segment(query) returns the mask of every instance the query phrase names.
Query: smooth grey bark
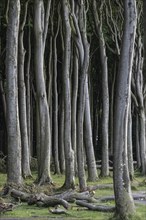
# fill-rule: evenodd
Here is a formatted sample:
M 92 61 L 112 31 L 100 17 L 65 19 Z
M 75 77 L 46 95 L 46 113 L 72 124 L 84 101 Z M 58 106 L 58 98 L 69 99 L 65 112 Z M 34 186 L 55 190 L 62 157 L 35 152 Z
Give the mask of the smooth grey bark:
M 24 69 L 25 55 L 25 51 L 23 43 L 24 32 L 24 28 L 26 21 L 28 5 L 28 1 L 25 3 L 24 16 L 22 23 L 20 24 L 19 35 L 19 44 L 18 55 L 19 53 L 18 65 L 19 69 L 18 74 L 19 95 L 19 108 L 20 126 L 21 137 L 22 153 L 22 174 L 24 178 L 31 176 L 30 163 L 30 152 L 28 143 L 28 139 L 27 120 L 26 101 L 26 89 L 24 77 Z
M 59 115 L 59 154 L 60 170 L 63 175 L 65 172 L 65 154 L 64 150 L 65 152 L 64 145 L 64 131 L 65 133 L 64 126 L 64 98 L 63 85 L 62 80 L 63 82 L 63 73 L 61 76 L 61 84 L 60 91 L 59 104 L 60 108 Z M 64 50 L 65 50 L 64 46 L 63 29 L 63 24 L 64 23 L 60 22 L 60 29 L 61 41 L 61 45 L 63 53 L 64 55 Z M 60 13 L 60 17 L 61 19 L 61 15 Z
M 60 166 L 60 170 L 62 174 L 65 173 L 65 159 L 64 144 L 64 103 L 63 94 L 61 94 L 60 107 L 59 122 L 59 158 Z
M 111 92 L 110 107 L 110 126 L 109 124 L 110 129 L 109 133 L 110 137 L 110 141 L 109 146 L 110 155 L 113 155 L 113 126 L 114 110 L 114 95 L 115 89 L 114 91 L 115 85 L 115 81 L 117 68 L 117 64 L 115 64 L 114 68 L 114 72 L 113 70 L 114 74 L 111 88 Z
M 97 4 L 95 0 L 93 0 L 93 11 L 96 34 L 97 32 L 99 39 L 100 54 L 102 73 L 102 161 L 101 172 L 101 176 L 108 176 L 109 174 L 109 162 L 108 164 L 109 156 L 109 152 L 108 154 L 109 148 L 109 136 L 108 138 L 109 130 L 109 100 L 108 81 L 108 68 L 107 61 L 106 48 L 105 41 L 103 33 L 102 20 L 102 16 L 101 12 L 99 17 L 97 9 Z M 103 7 L 103 5 L 101 5 L 100 11 L 102 11 Z
M 114 188 L 116 208 L 116 215 L 121 219 L 128 219 L 128 217 L 134 215 L 135 209 L 133 199 L 131 194 L 131 190 L 128 166 L 127 145 L 128 123 L 128 116 L 130 96 L 131 80 L 133 59 L 136 28 L 137 15 L 136 12 L 136 0 L 124 0 L 124 20 L 123 35 L 122 39 L 120 59 L 119 63 L 119 67 L 116 79 L 115 103 L 114 114 Z
M 47 0 L 46 10 L 44 22 L 44 27 L 43 40 L 43 44 L 44 46 L 43 47 L 45 48 L 47 36 L 49 23 L 50 13 L 51 6 L 52 0 Z
M 137 162 L 137 166 L 140 170 L 141 165 L 141 161 L 140 150 L 139 135 L 139 117 L 137 113 L 136 115 L 136 130 L 135 128 L 136 132 L 136 156 Z
M 70 84 L 69 74 L 70 66 L 71 44 L 71 30 L 69 20 L 69 4 L 67 0 L 62 0 L 62 15 L 64 31 L 64 48 L 63 67 L 63 82 L 64 102 L 64 140 L 65 160 L 65 182 L 64 184 L 65 188 L 74 188 L 75 181 L 74 178 L 74 152 L 72 148 L 71 137 L 71 103 Z
M 78 173 L 79 183 L 80 189 L 81 191 L 86 189 L 87 185 L 86 184 L 86 179 L 84 166 L 85 162 L 84 147 L 84 139 L 83 141 L 84 136 L 84 132 L 83 127 L 85 110 L 86 98 L 85 100 L 86 95 L 86 91 L 87 87 L 86 86 L 86 82 L 89 65 L 89 44 L 87 40 L 86 27 L 86 14 L 87 12 L 85 8 L 85 2 L 81 0 L 81 4 L 75 3 L 75 5 L 73 0 L 72 2 L 72 6 L 71 21 L 70 19 L 72 30 L 72 34 L 78 51 L 79 59 L 79 71 L 80 73 L 79 78 L 78 93 L 77 114 L 77 153 Z
M 28 49 L 27 53 L 26 70 L 25 74 L 26 82 L 26 97 L 27 95 L 26 103 L 27 119 L 27 126 L 28 140 L 28 144 L 30 152 L 30 157 L 33 153 L 33 149 L 32 138 L 33 131 L 32 127 L 33 121 L 32 106 L 31 100 L 32 101 L 31 97 L 32 97 L 31 95 L 32 89 L 30 88 L 31 80 L 32 79 L 30 73 L 31 56 L 31 36 L 30 19 L 30 15 L 29 13 L 28 20 L 28 25 L 29 23 L 28 32 L 28 46 L 27 44 Z
M 128 166 L 130 178 L 130 180 L 133 180 L 134 174 L 133 158 L 133 150 L 132 135 L 132 117 L 131 113 L 132 115 L 131 110 L 131 99 L 130 97 L 129 105 L 128 120 L 128 131 L 127 138 L 128 138 L 127 142 L 127 146 L 128 160 Z
M 8 167 L 7 182 L 10 183 L 21 184 L 22 182 L 21 158 L 21 146 L 20 127 L 19 122 L 18 101 L 18 86 L 17 82 L 18 74 L 18 62 L 17 64 L 18 56 L 18 38 L 19 28 L 20 6 L 20 1 L 18 0 L 11 0 L 9 6 L 9 16 L 7 32 L 6 49 L 6 65 L 7 87 L 7 120 L 8 142 Z
M 56 32 L 53 37 L 53 98 L 54 96 L 53 103 L 53 108 L 54 106 L 53 113 L 53 145 L 54 157 L 55 173 L 58 174 L 60 173 L 59 159 L 59 155 L 58 148 L 59 147 L 58 142 L 58 96 L 57 79 L 57 50 L 56 41 L 59 31 L 60 19 L 58 19 L 57 29 Z
M 74 164 L 75 166 L 75 173 L 77 173 L 77 157 L 76 153 L 77 137 L 77 125 L 76 121 L 77 115 L 77 103 L 78 87 L 78 70 L 79 66 L 78 62 L 77 51 L 75 48 L 73 51 L 74 54 L 73 59 L 73 66 L 72 83 L 72 97 L 71 110 L 72 108 L 71 115 L 72 113 L 71 122 L 71 133 L 72 143 L 72 147 L 74 151 L 75 159 L 74 158 L 75 164 Z
M 39 155 L 40 158 L 38 166 L 39 168 L 38 178 L 38 182 L 39 184 L 43 184 L 46 182 L 51 182 L 50 167 L 50 152 L 51 144 L 50 139 L 51 141 L 50 134 L 50 120 L 49 111 L 46 93 L 45 79 L 44 76 L 44 55 L 43 34 L 43 23 L 42 25 L 43 19 L 42 20 L 43 1 L 41 0 L 35 0 L 34 9 L 34 23 L 35 43 L 35 74 L 36 82 L 37 94 L 38 114 L 38 123 L 39 125 L 37 129 L 39 129 L 40 139 L 40 143 L 38 143 Z
M 82 48 L 80 44 L 80 49 L 78 45 L 80 56 L 80 70 L 78 96 L 78 100 L 77 119 L 77 154 L 78 170 L 79 186 L 81 191 L 83 191 L 87 188 L 86 179 L 84 167 L 85 162 L 84 161 L 84 144 L 83 140 L 84 136 L 83 126 L 85 109 L 86 86 L 86 82 L 89 64 L 89 45 L 87 40 L 86 31 L 86 18 L 85 5 L 84 1 L 81 1 L 81 5 L 79 9 L 79 28 L 80 32 L 78 37 L 82 39 L 78 42 L 82 44 Z
M 96 166 L 95 156 L 94 154 L 93 139 L 92 134 L 91 117 L 90 107 L 89 98 L 89 93 L 88 84 L 88 80 L 86 80 L 86 88 L 85 107 L 84 130 L 84 140 L 86 155 L 87 164 L 88 176 L 88 181 L 96 181 L 98 177 Z
M 143 1 L 143 18 L 144 20 L 143 24 L 144 34 L 144 63 L 143 67 L 144 75 L 144 81 L 146 84 L 146 27 L 145 29 L 146 25 L 146 12 L 145 14 L 146 8 L 146 1 L 144 0 Z
M 78 86 L 78 91 L 77 112 L 77 152 L 76 150 L 77 158 L 78 174 L 79 182 L 79 186 L 81 191 L 86 189 L 87 185 L 86 183 L 85 168 L 84 170 L 85 165 L 85 161 L 83 135 L 83 125 L 84 119 L 85 99 L 85 85 L 87 70 L 89 60 L 86 56 L 85 58 L 85 52 L 87 56 L 88 52 L 88 44 L 86 40 L 85 39 L 85 25 L 86 19 L 84 16 L 84 4 L 82 0 L 81 3 L 80 7 L 78 7 L 79 5 L 73 1 L 71 1 L 72 11 L 70 19 L 70 22 L 72 30 L 72 35 L 79 55 L 79 73 L 80 71 Z M 85 40 L 87 44 L 85 47 Z M 87 48 L 86 53 L 85 51 Z M 76 12 L 75 10 L 76 7 Z
M 53 15 L 51 15 L 55 12 L 52 9 L 52 12 L 50 16 L 50 26 L 51 32 L 49 42 L 50 47 L 49 50 L 48 72 L 48 89 L 47 93 L 48 97 L 47 96 L 49 109 L 50 121 L 50 137 L 51 147 L 50 151 L 52 152 L 52 87 L 53 83 L 52 85 L 53 77 L 53 65 L 52 61 L 53 53 Z
M 144 75 L 142 69 L 143 71 L 143 67 L 142 50 L 142 41 L 140 33 L 138 33 L 138 41 L 136 57 L 136 78 L 135 82 L 136 86 L 136 91 L 138 106 L 139 124 L 139 140 L 140 148 L 141 166 L 141 171 L 143 175 L 146 175 L 146 144 L 145 146 L 146 141 L 146 137 L 145 118 L 146 120 L 145 114 L 144 97 Z

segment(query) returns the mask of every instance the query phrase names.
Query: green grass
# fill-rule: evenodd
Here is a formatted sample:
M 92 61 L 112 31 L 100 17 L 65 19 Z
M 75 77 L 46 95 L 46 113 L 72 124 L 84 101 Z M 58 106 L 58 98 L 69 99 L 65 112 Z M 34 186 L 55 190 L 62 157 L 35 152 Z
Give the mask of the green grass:
M 88 220 L 107 220 L 113 216 L 113 214 L 93 211 L 88 210 L 85 208 L 80 207 L 75 204 L 71 204 L 72 208 L 68 210 L 67 214 L 57 215 L 57 216 L 51 213 L 50 213 L 48 208 L 38 207 L 34 205 L 29 207 L 26 203 L 22 203 L 18 205 L 17 206 L 14 210 L 0 215 L 0 219 L 10 218 L 12 219 L 21 217 L 22 218 L 28 218 L 26 219 L 33 217 L 38 220 L 41 219 L 66 219 L 71 220 L 75 219 Z M 142 177 L 138 174 L 136 174 L 134 180 L 132 184 L 137 186 L 133 188 L 136 192 L 139 191 L 143 191 L 146 189 L 145 187 L 144 178 Z M 137 215 L 136 220 L 140 219 L 145 220 L 146 220 L 146 206 L 142 204 L 136 204 L 136 211 Z M 52 177 L 55 187 L 55 188 L 59 188 L 63 185 L 65 177 L 62 175 L 53 175 L 52 173 Z M 113 189 L 97 189 L 95 193 L 95 197 L 100 198 L 104 196 L 113 195 Z M 108 178 L 102 178 L 93 183 L 91 182 L 88 183 L 89 186 L 106 184 L 110 184 L 114 183 L 111 177 L 106 177 Z M 4 174 L 0 174 L 0 189 L 3 189 L 2 188 L 6 182 L 6 175 Z M 34 178 L 25 180 L 25 184 L 30 185 L 33 183 L 36 178 L 36 174 L 37 173 L 33 172 L 33 177 Z M 45 188 L 42 187 L 38 187 L 38 191 L 42 191 L 45 189 L 45 191 L 49 191 L 49 187 L 45 185 Z M 106 202 L 102 202 L 102 204 L 109 205 L 114 205 L 114 201 L 110 201 Z M 78 186 L 78 180 L 76 179 L 77 188 Z M 36 188 L 37 190 L 37 185 Z

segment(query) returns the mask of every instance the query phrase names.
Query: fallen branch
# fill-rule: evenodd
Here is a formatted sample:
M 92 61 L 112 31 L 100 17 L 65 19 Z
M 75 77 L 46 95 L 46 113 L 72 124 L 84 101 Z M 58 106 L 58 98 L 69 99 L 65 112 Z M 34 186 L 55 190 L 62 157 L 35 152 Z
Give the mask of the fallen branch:
M 115 211 L 115 207 L 106 206 L 102 205 L 97 205 L 88 203 L 84 201 L 81 201 L 77 200 L 76 203 L 77 205 L 88 208 L 89 210 L 103 212 L 114 212 Z

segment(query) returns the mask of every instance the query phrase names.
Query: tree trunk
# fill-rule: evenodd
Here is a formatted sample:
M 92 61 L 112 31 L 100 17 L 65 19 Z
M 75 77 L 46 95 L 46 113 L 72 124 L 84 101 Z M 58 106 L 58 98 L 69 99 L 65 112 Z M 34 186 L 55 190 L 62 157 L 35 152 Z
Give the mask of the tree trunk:
M 19 51 L 18 49 L 19 57 L 18 63 L 19 65 L 18 81 L 19 89 L 19 106 L 20 124 L 21 137 L 22 151 L 22 174 L 24 178 L 31 176 L 30 165 L 30 152 L 28 142 L 28 138 L 27 121 L 26 102 L 26 88 L 24 78 L 24 70 L 25 54 L 25 50 L 23 44 L 24 28 L 26 21 L 28 4 L 28 0 L 25 4 L 24 18 L 21 25 L 20 24 L 19 37 Z
M 72 123 L 71 129 L 72 145 L 74 151 L 75 159 L 74 158 L 75 164 L 74 164 L 75 166 L 75 173 L 77 173 L 77 157 L 76 153 L 77 137 L 77 125 L 76 121 L 77 115 L 77 103 L 78 87 L 78 69 L 79 67 L 77 55 L 77 51 L 76 49 L 72 52 L 74 53 L 73 60 L 73 66 L 72 83 L 72 112 L 71 111 L 72 115 L 71 120 L 72 120 L 71 125 Z
M 50 139 L 51 141 L 50 134 L 50 120 L 49 111 L 46 93 L 46 89 L 44 75 L 44 59 L 43 61 L 44 55 L 43 34 L 42 15 L 43 1 L 41 0 L 35 0 L 35 7 L 34 22 L 35 42 L 35 71 L 36 83 L 37 93 L 38 113 L 38 121 L 39 125 L 38 127 L 40 135 L 40 142 L 38 145 L 40 155 L 40 161 L 39 159 L 40 164 L 38 164 L 40 170 L 39 174 L 38 179 L 39 184 L 42 184 L 46 182 L 51 182 L 50 171 L 50 152 L 51 144 Z
M 84 128 L 85 126 L 84 133 L 84 138 L 86 154 L 87 163 L 88 175 L 88 181 L 96 181 L 98 177 L 96 166 L 96 163 L 95 158 L 93 145 L 92 132 L 90 110 L 89 96 L 88 81 L 86 81 L 86 92 L 85 109 L 85 123 Z
M 99 40 L 100 54 L 102 70 L 102 159 L 101 176 L 108 176 L 109 174 L 109 166 L 108 162 L 109 158 L 109 153 L 108 155 L 109 148 L 108 132 L 109 122 L 109 101 L 108 82 L 108 68 L 107 63 L 106 48 L 105 41 L 103 33 L 102 20 L 102 13 L 100 19 L 97 11 L 97 4 L 95 0 L 93 0 L 93 10 L 95 25 L 97 35 L 98 33 Z M 103 8 L 99 9 L 102 10 L 102 9 Z
M 128 169 L 127 146 L 128 122 L 128 116 L 130 96 L 131 80 L 132 69 L 134 49 L 135 38 L 136 28 L 136 18 L 137 20 L 136 11 L 136 4 L 135 0 L 125 0 L 124 4 L 124 8 L 125 16 L 123 38 L 121 48 L 121 52 L 118 72 L 116 80 L 116 91 L 115 98 L 114 121 L 114 187 L 116 207 L 116 215 L 119 216 L 119 219 L 126 219 L 135 213 L 135 209 L 133 199 L 131 194 L 131 190 L 129 174 Z
M 144 77 L 144 83 L 146 83 L 146 27 L 145 29 L 146 25 L 146 12 L 145 14 L 146 8 L 146 1 L 144 0 L 143 1 L 143 14 L 144 18 L 143 16 L 144 20 L 143 24 L 144 34 L 144 64 L 143 68 L 144 74 L 143 73 Z
M 62 13 L 63 18 L 64 30 L 64 49 L 63 68 L 63 81 L 64 101 L 64 139 L 65 159 L 65 182 L 64 186 L 67 188 L 71 188 L 74 187 L 74 153 L 72 149 L 71 138 L 71 104 L 70 85 L 69 72 L 70 68 L 70 64 L 71 46 L 71 30 L 69 20 L 69 8 L 68 1 L 66 0 L 62 0 L 62 9 L 63 15 Z
M 26 102 L 27 118 L 27 126 L 28 140 L 28 144 L 30 152 L 30 156 L 33 155 L 33 151 L 32 136 L 33 133 L 32 128 L 33 117 L 31 116 L 33 115 L 32 110 L 32 98 L 31 93 L 32 95 L 31 90 L 32 92 L 31 86 L 32 78 L 30 74 L 31 57 L 31 36 L 30 19 L 30 15 L 29 13 L 28 20 L 29 25 L 28 30 L 28 43 L 27 48 L 28 46 L 28 52 L 26 64 L 26 70 L 25 74 L 26 82 L 26 95 L 27 97 Z
M 20 1 L 18 0 L 12 0 L 10 1 L 9 10 L 9 19 L 7 33 L 6 57 L 6 64 L 7 86 L 7 118 L 8 140 L 8 172 L 7 181 L 8 183 L 12 183 L 21 184 L 22 182 L 22 178 L 21 173 L 22 175 L 21 166 L 21 146 L 20 127 L 19 122 L 18 101 L 18 87 L 17 82 L 18 66 L 17 62 L 18 56 L 18 39 L 19 27 L 20 5 Z
M 130 178 L 130 180 L 132 180 L 134 175 L 134 171 L 133 160 L 133 150 L 132 135 L 132 123 L 131 108 L 131 97 L 130 99 L 129 107 L 128 118 L 128 131 L 127 138 L 128 138 L 127 142 L 128 158 L 128 166 Z
M 58 35 L 60 22 L 60 19 L 58 19 L 57 29 L 55 35 L 54 33 L 53 46 L 53 89 L 53 98 L 54 96 L 53 103 L 53 108 L 54 106 L 53 115 L 53 147 L 54 157 L 55 169 L 55 173 L 58 174 L 60 173 L 59 159 L 59 155 L 58 148 L 59 147 L 58 142 L 58 96 L 57 79 L 57 53 L 56 40 Z

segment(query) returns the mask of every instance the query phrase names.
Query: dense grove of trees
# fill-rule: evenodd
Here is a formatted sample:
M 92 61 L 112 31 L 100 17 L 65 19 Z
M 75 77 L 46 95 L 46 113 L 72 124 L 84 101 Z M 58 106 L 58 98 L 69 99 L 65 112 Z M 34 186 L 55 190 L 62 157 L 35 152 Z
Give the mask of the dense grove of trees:
M 104 177 L 109 175 L 109 160 L 113 160 L 114 187 L 116 202 L 116 213 L 124 220 L 126 216 L 135 212 L 131 191 L 130 182 L 134 175 L 134 162 L 142 175 L 146 175 L 146 128 L 145 124 L 146 108 L 146 64 L 145 60 L 146 36 L 146 15 L 145 11 L 146 5 L 145 1 L 139 0 L 117 0 L 113 1 L 107 0 L 58 0 L 54 1 L 48 0 L 1 0 L 0 5 L 0 103 L 1 107 L 0 118 L 0 151 L 7 156 L 8 171 L 7 176 L 7 183 L 21 184 L 24 178 L 31 176 L 30 162 L 32 157 L 36 157 L 38 165 L 38 184 L 51 183 L 53 179 L 50 171 L 53 163 L 54 174 L 65 173 L 65 180 L 64 187 L 67 189 L 75 187 L 75 176 L 78 176 L 80 191 L 86 190 L 87 181 L 96 181 L 98 177 L 96 161 L 101 159 L 101 171 L 100 175 Z

